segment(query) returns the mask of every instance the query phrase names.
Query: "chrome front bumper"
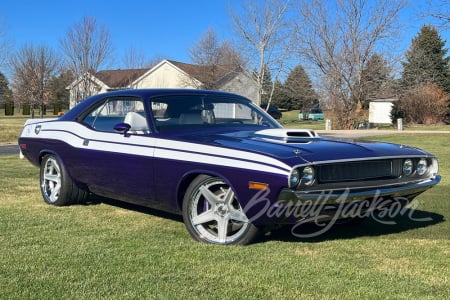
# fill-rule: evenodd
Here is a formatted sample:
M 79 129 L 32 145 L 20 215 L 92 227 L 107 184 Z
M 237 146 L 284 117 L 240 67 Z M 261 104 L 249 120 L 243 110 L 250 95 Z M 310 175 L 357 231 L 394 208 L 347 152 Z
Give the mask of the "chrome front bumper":
M 421 193 L 439 183 L 442 177 L 438 175 L 432 178 L 425 178 L 413 180 L 405 182 L 387 184 L 383 185 L 378 185 L 350 187 L 341 187 L 334 189 L 329 188 L 327 189 L 301 190 L 294 190 L 287 188 L 282 189 L 277 200 L 277 204 L 281 205 L 296 206 L 306 203 L 311 204 L 312 202 L 320 200 L 321 204 L 337 204 L 361 201 L 363 200 L 383 197 L 388 198 L 415 196 Z

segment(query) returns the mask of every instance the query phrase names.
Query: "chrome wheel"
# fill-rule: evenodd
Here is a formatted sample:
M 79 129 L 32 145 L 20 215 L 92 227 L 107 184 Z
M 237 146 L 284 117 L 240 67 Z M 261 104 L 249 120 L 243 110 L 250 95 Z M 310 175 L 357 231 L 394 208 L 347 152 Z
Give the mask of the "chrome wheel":
M 58 163 L 55 158 L 50 157 L 44 161 L 43 170 L 41 181 L 41 187 L 43 195 L 48 203 L 55 203 L 58 199 L 60 195 L 62 185 L 61 174 L 61 169 Z
M 204 176 L 200 176 L 191 186 L 186 193 L 183 212 L 183 216 L 187 227 L 192 236 L 198 240 L 210 243 L 219 244 L 244 244 L 250 241 L 256 232 L 256 228 L 249 221 L 241 206 L 237 200 L 233 191 L 222 179 L 214 177 Z
M 46 203 L 58 206 L 69 205 L 77 203 L 85 203 L 88 198 L 88 191 L 79 188 L 71 178 L 65 168 L 60 159 L 56 156 L 51 154 L 47 154 L 42 159 L 40 171 L 40 186 L 42 195 Z

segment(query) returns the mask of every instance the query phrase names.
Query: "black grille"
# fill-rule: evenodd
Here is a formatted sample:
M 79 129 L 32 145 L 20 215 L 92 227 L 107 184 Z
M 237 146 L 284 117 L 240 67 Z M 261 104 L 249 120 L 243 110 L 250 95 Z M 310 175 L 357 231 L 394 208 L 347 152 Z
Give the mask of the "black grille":
M 372 161 L 350 162 L 331 164 L 318 166 L 317 178 L 321 183 L 349 181 L 366 180 L 379 179 L 398 178 L 402 173 L 402 159 L 391 159 L 389 160 L 376 160 Z

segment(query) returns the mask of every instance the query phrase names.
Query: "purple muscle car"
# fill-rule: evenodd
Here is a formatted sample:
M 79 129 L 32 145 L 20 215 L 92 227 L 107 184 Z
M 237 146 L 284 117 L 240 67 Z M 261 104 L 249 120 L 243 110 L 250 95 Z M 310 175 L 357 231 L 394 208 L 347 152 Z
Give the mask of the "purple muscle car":
M 402 145 L 373 142 L 355 142 L 329 139 L 319 136 L 312 130 L 286 129 L 251 101 L 238 95 L 223 92 L 179 89 L 148 89 L 115 91 L 90 97 L 58 119 L 37 119 L 27 121 L 18 141 L 23 155 L 34 164 L 40 167 L 40 186 L 44 200 L 49 204 L 60 206 L 86 202 L 91 193 L 119 200 L 181 214 L 188 232 L 198 241 L 217 244 L 245 244 L 250 242 L 261 229 L 274 225 L 289 224 L 307 220 L 321 221 L 353 218 L 356 207 L 360 212 L 379 209 L 383 206 L 408 202 L 421 193 L 439 182 L 438 163 L 434 156 L 422 150 Z

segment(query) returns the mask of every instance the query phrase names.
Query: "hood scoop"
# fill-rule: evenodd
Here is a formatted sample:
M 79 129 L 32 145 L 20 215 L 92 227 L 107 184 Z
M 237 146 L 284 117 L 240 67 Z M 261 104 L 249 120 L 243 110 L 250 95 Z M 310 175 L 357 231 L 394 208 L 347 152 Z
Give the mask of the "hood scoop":
M 268 140 L 283 143 L 309 143 L 313 139 L 317 139 L 321 137 L 314 131 L 309 129 L 267 129 L 263 130 L 257 131 L 251 136 L 257 139 Z

